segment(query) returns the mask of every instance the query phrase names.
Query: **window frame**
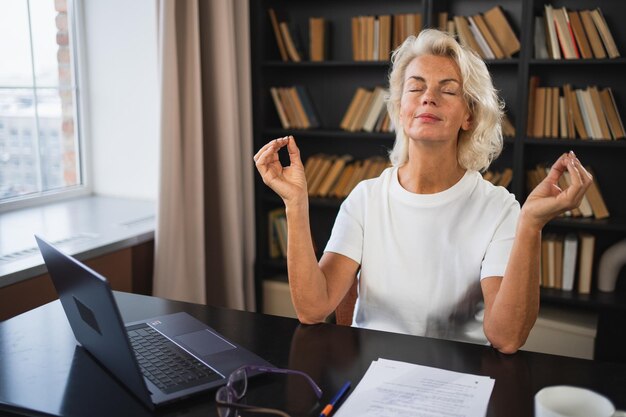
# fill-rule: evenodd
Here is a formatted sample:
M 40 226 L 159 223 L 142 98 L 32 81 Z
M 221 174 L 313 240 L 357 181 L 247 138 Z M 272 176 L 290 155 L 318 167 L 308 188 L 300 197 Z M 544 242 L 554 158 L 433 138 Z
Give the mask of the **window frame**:
M 0 200 L 0 213 L 30 207 L 38 206 L 89 195 L 93 193 L 93 185 L 91 179 L 92 163 L 89 143 L 86 139 L 89 125 L 87 108 L 88 94 L 85 87 L 87 83 L 87 63 L 86 54 L 83 0 L 67 0 L 68 28 L 69 36 L 72 41 L 70 45 L 71 50 L 70 62 L 73 72 L 75 87 L 73 95 L 74 107 L 74 118 L 77 149 L 77 154 L 79 159 L 77 168 L 81 179 L 80 183 L 60 189 L 39 192 Z

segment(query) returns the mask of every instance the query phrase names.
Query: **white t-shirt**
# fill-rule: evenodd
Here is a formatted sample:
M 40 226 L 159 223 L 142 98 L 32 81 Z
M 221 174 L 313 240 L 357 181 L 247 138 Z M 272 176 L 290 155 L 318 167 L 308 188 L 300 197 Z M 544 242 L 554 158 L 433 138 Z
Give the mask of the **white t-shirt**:
M 414 194 L 404 189 L 398 181 L 397 168 L 387 168 L 378 178 L 361 182 L 342 204 L 325 251 L 339 253 L 352 259 L 361 265 L 359 276 L 359 293 L 353 319 L 353 326 L 417 335 L 445 338 L 455 338 L 461 326 L 475 314 L 476 305 L 482 298 L 480 279 L 492 276 L 503 276 L 512 246 L 520 207 L 514 196 L 502 187 L 497 187 L 486 181 L 477 171 L 467 171 L 460 181 L 447 190 L 433 194 Z

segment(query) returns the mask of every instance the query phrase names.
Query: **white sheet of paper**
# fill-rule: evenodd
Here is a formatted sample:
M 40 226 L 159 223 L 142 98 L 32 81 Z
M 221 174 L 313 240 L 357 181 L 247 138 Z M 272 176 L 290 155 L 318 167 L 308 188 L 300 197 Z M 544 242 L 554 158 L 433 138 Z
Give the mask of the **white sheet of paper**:
M 335 417 L 394 417 L 398 416 L 409 417 L 484 417 L 495 380 L 488 377 L 455 372 L 419 365 L 383 359 L 374 360 L 365 375 L 351 394 L 335 413 Z

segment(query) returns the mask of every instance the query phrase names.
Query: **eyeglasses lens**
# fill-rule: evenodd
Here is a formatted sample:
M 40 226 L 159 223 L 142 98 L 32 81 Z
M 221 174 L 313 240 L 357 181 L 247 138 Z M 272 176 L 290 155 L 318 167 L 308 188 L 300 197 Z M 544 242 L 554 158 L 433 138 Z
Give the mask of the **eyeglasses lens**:
M 247 377 L 245 369 L 238 369 L 230 375 L 228 384 L 236 396 L 237 399 L 241 399 L 245 395 L 247 388 Z
M 226 403 L 234 403 L 237 399 L 235 396 L 235 394 L 231 388 L 227 386 L 224 386 L 219 389 L 216 394 L 216 401 Z M 224 406 L 218 404 L 217 408 L 219 417 L 235 417 L 235 411 L 232 407 Z

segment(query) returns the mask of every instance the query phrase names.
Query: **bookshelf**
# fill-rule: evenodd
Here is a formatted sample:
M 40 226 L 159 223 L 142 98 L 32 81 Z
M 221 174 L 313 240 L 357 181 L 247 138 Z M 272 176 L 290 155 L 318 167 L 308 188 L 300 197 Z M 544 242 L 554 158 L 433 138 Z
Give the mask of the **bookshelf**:
M 447 12 L 449 16 L 472 16 L 500 5 L 520 41 L 522 49 L 510 58 L 486 60 L 495 84 L 506 104 L 507 115 L 515 127 L 515 137 L 505 138 L 503 152 L 489 169 L 501 171 L 508 167 L 513 169 L 513 178 L 509 189 L 523 205 L 526 197 L 526 171 L 541 163 L 550 165 L 561 153 L 574 150 L 583 163 L 592 167 L 610 213 L 609 219 L 558 218 L 545 227 L 546 233 L 592 233 L 596 238 L 591 294 L 581 294 L 552 289 L 542 289 L 542 303 L 570 309 L 594 311 L 599 317 L 595 354 L 596 359 L 626 361 L 626 352 L 615 347 L 624 345 L 626 338 L 616 327 L 626 319 L 626 278 L 622 277 L 614 294 L 601 293 L 594 289 L 599 256 L 609 247 L 626 237 L 626 205 L 623 191 L 626 178 L 626 139 L 607 141 L 572 139 L 531 138 L 526 135 L 530 78 L 537 75 L 544 86 L 563 86 L 566 82 L 579 89 L 589 86 L 611 87 L 622 118 L 626 117 L 626 83 L 622 80 L 626 67 L 626 58 L 602 59 L 538 59 L 534 57 L 534 25 L 536 16 L 543 16 L 545 4 L 576 10 L 601 8 L 619 50 L 626 57 L 626 27 L 620 25 L 619 16 L 626 15 L 626 3 L 607 0 L 561 0 L 549 2 L 540 0 L 424 0 L 420 1 L 394 0 L 387 2 L 364 0 L 293 2 L 285 0 L 250 0 L 251 46 L 254 149 L 258 149 L 269 140 L 290 134 L 296 137 L 304 159 L 319 153 L 338 155 L 351 154 L 356 160 L 378 155 L 384 156 L 393 144 L 394 134 L 343 131 L 338 128 L 357 87 L 373 88 L 387 83 L 389 63 L 385 61 L 356 61 L 352 60 L 351 17 L 420 12 L 423 27 L 436 27 L 439 13 Z M 269 257 L 267 212 L 282 205 L 282 201 L 255 176 L 256 232 L 256 273 L 257 305 L 262 306 L 262 284 L 265 279 L 286 280 L 286 262 Z M 293 35 L 305 46 L 309 17 L 324 17 L 327 21 L 327 57 L 323 62 L 310 62 L 306 52 L 299 63 L 282 61 L 268 14 L 270 8 L 275 10 L 279 19 L 288 21 Z M 270 87 L 305 85 L 316 110 L 321 127 L 307 130 L 283 130 L 269 91 Z M 333 198 L 310 198 L 312 235 L 319 255 L 324 248 L 342 199 Z

